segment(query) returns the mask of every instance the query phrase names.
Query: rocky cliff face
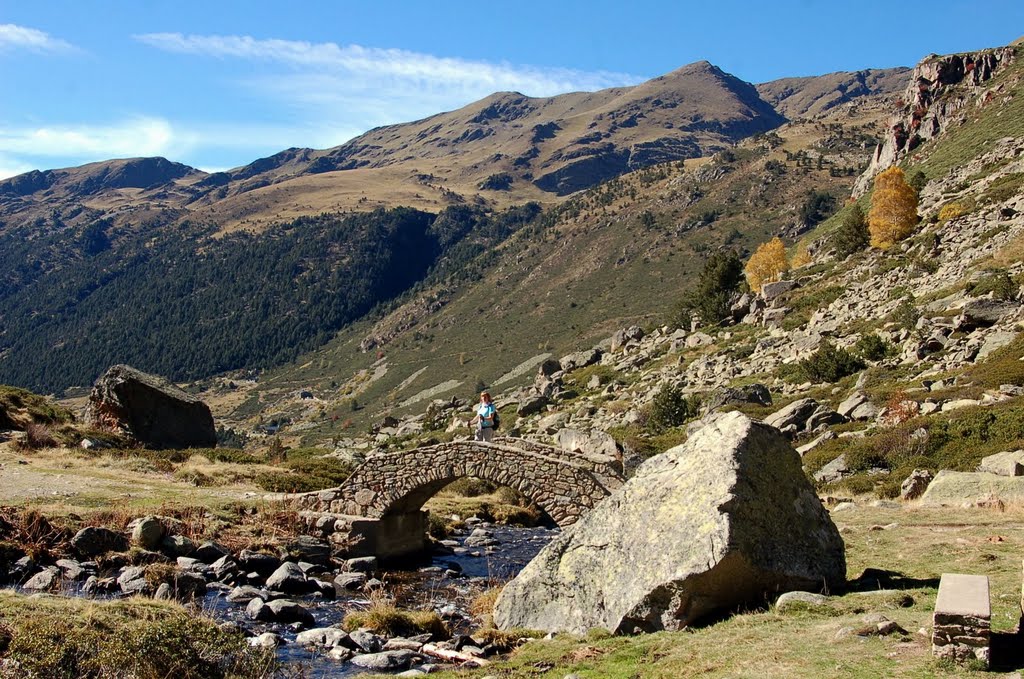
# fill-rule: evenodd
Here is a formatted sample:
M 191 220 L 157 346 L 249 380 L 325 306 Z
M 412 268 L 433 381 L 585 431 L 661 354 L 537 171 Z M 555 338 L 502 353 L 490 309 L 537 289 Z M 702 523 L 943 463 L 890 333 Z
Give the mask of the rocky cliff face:
M 998 91 L 987 89 L 986 84 L 996 72 L 1015 59 L 1016 47 L 1009 46 L 980 52 L 942 56 L 931 55 L 921 62 L 914 70 L 903 94 L 901 107 L 891 120 L 884 140 L 876 149 L 868 168 L 858 181 L 854 190 L 854 197 L 867 191 L 874 176 L 883 170 L 896 164 L 924 142 L 935 137 L 952 125 L 963 120 L 971 109 L 984 106 L 998 96 Z

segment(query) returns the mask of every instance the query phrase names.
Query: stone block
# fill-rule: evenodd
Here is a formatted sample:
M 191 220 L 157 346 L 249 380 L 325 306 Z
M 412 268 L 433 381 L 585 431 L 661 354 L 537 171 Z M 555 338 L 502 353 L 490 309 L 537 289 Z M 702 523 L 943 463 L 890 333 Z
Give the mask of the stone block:
M 987 667 L 990 660 L 991 638 L 990 633 L 991 610 L 988 577 L 982 576 L 944 573 L 941 577 L 939 590 L 933 615 L 932 650 L 935 656 L 961 662 L 974 659 L 982 661 Z

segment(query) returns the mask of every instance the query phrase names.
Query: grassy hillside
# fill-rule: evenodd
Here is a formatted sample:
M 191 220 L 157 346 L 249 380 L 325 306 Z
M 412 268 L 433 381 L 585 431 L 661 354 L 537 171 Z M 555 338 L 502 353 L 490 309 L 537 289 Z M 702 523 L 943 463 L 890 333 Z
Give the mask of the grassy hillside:
M 258 383 L 222 390 L 226 405 L 217 413 L 240 424 L 259 414 L 288 414 L 315 426 L 302 432 L 308 440 L 333 437 L 387 413 L 421 412 L 431 397 L 469 396 L 481 385 L 493 385 L 519 365 L 545 354 L 559 355 L 590 346 L 628 324 L 657 327 L 673 320 L 675 307 L 708 254 L 723 248 L 745 253 L 774 233 L 800 233 L 838 207 L 866 158 L 865 140 L 872 140 L 886 107 L 876 103 L 842 108 L 821 120 L 794 123 L 710 158 L 665 164 L 632 173 L 575 196 L 488 254 L 481 280 L 445 287 L 446 303 L 386 344 L 365 353 L 359 349 L 375 323 L 388 324 L 387 317 L 366 320 L 347 328 L 321 349 L 297 359 L 292 365 L 263 374 Z M 532 379 L 533 370 L 524 370 L 518 377 L 500 382 L 502 389 Z M 302 389 L 311 389 L 318 399 L 313 405 L 295 396 Z M 209 398 L 219 400 L 215 387 Z M 436 288 L 421 294 L 437 295 Z

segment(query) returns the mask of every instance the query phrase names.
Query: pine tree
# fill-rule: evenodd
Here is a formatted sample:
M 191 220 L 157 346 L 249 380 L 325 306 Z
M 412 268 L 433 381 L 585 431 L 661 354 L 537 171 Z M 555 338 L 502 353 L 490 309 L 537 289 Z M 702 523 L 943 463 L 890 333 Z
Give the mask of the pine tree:
M 903 170 L 897 167 L 892 167 L 879 174 L 875 180 L 869 215 L 869 227 L 872 246 L 885 249 L 909 236 L 918 220 L 917 212 L 918 200 L 916 191 L 907 183 Z
M 844 258 L 867 247 L 870 240 L 870 234 L 865 216 L 860 206 L 855 203 L 843 217 L 838 228 L 833 235 L 831 241 L 839 257 Z

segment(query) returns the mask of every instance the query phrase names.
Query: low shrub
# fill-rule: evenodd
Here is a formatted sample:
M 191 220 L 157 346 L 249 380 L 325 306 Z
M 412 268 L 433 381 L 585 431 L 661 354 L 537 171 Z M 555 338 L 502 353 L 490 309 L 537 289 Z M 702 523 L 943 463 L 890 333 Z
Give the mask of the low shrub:
M 969 295 L 980 296 L 991 293 L 994 298 L 1000 300 L 1011 300 L 1016 298 L 1019 290 L 1018 284 L 1004 270 L 989 272 L 968 287 Z
M 939 211 L 938 215 L 938 219 L 943 222 L 960 217 L 968 212 L 968 206 L 960 202 L 954 201 L 945 204 Z
M 187 613 L 182 608 L 138 603 L 112 604 L 78 603 L 61 605 L 60 609 L 40 605 L 14 604 L 6 596 L 1 604 L 7 641 L 3 657 L 18 663 L 25 676 L 44 677 L 55 679 L 98 679 L 116 676 L 156 679 L 172 676 L 182 679 L 218 679 L 267 676 L 273 669 L 273 658 L 269 651 L 250 649 L 241 635 L 223 631 L 210 621 Z
M 666 385 L 656 394 L 647 411 L 647 421 L 648 427 L 652 432 L 661 433 L 668 429 L 682 425 L 699 414 L 701 402 L 699 395 L 693 394 L 686 396 L 678 387 Z
M 446 492 L 463 497 L 477 497 L 493 493 L 497 488 L 496 484 L 474 477 L 463 477 L 456 480 L 444 488 Z
M 58 405 L 48 398 L 21 388 L 5 385 L 0 385 L 0 422 L 7 428 L 13 428 L 13 423 L 10 419 L 10 414 L 23 410 L 35 423 L 46 424 L 61 424 L 73 422 L 74 417 L 70 411 Z
M 428 519 L 428 533 L 433 539 L 442 540 L 448 538 L 451 534 L 450 526 L 447 520 L 443 517 L 430 512 Z
M 883 360 L 892 352 L 893 348 L 891 344 L 875 334 L 861 336 L 856 343 L 854 348 L 857 353 L 866 360 L 875 361 Z
M 55 447 L 59 444 L 48 426 L 36 423 L 29 423 L 25 429 L 25 436 L 21 443 L 25 448 L 34 450 Z
M 816 352 L 808 358 L 800 362 L 799 367 L 804 376 L 812 382 L 823 382 L 832 383 L 866 368 L 864 361 L 845 349 L 835 347 L 831 342 L 823 341 Z
M 469 607 L 469 611 L 475 618 L 486 620 L 492 613 L 497 599 L 504 586 L 503 584 L 488 588 L 473 598 Z

